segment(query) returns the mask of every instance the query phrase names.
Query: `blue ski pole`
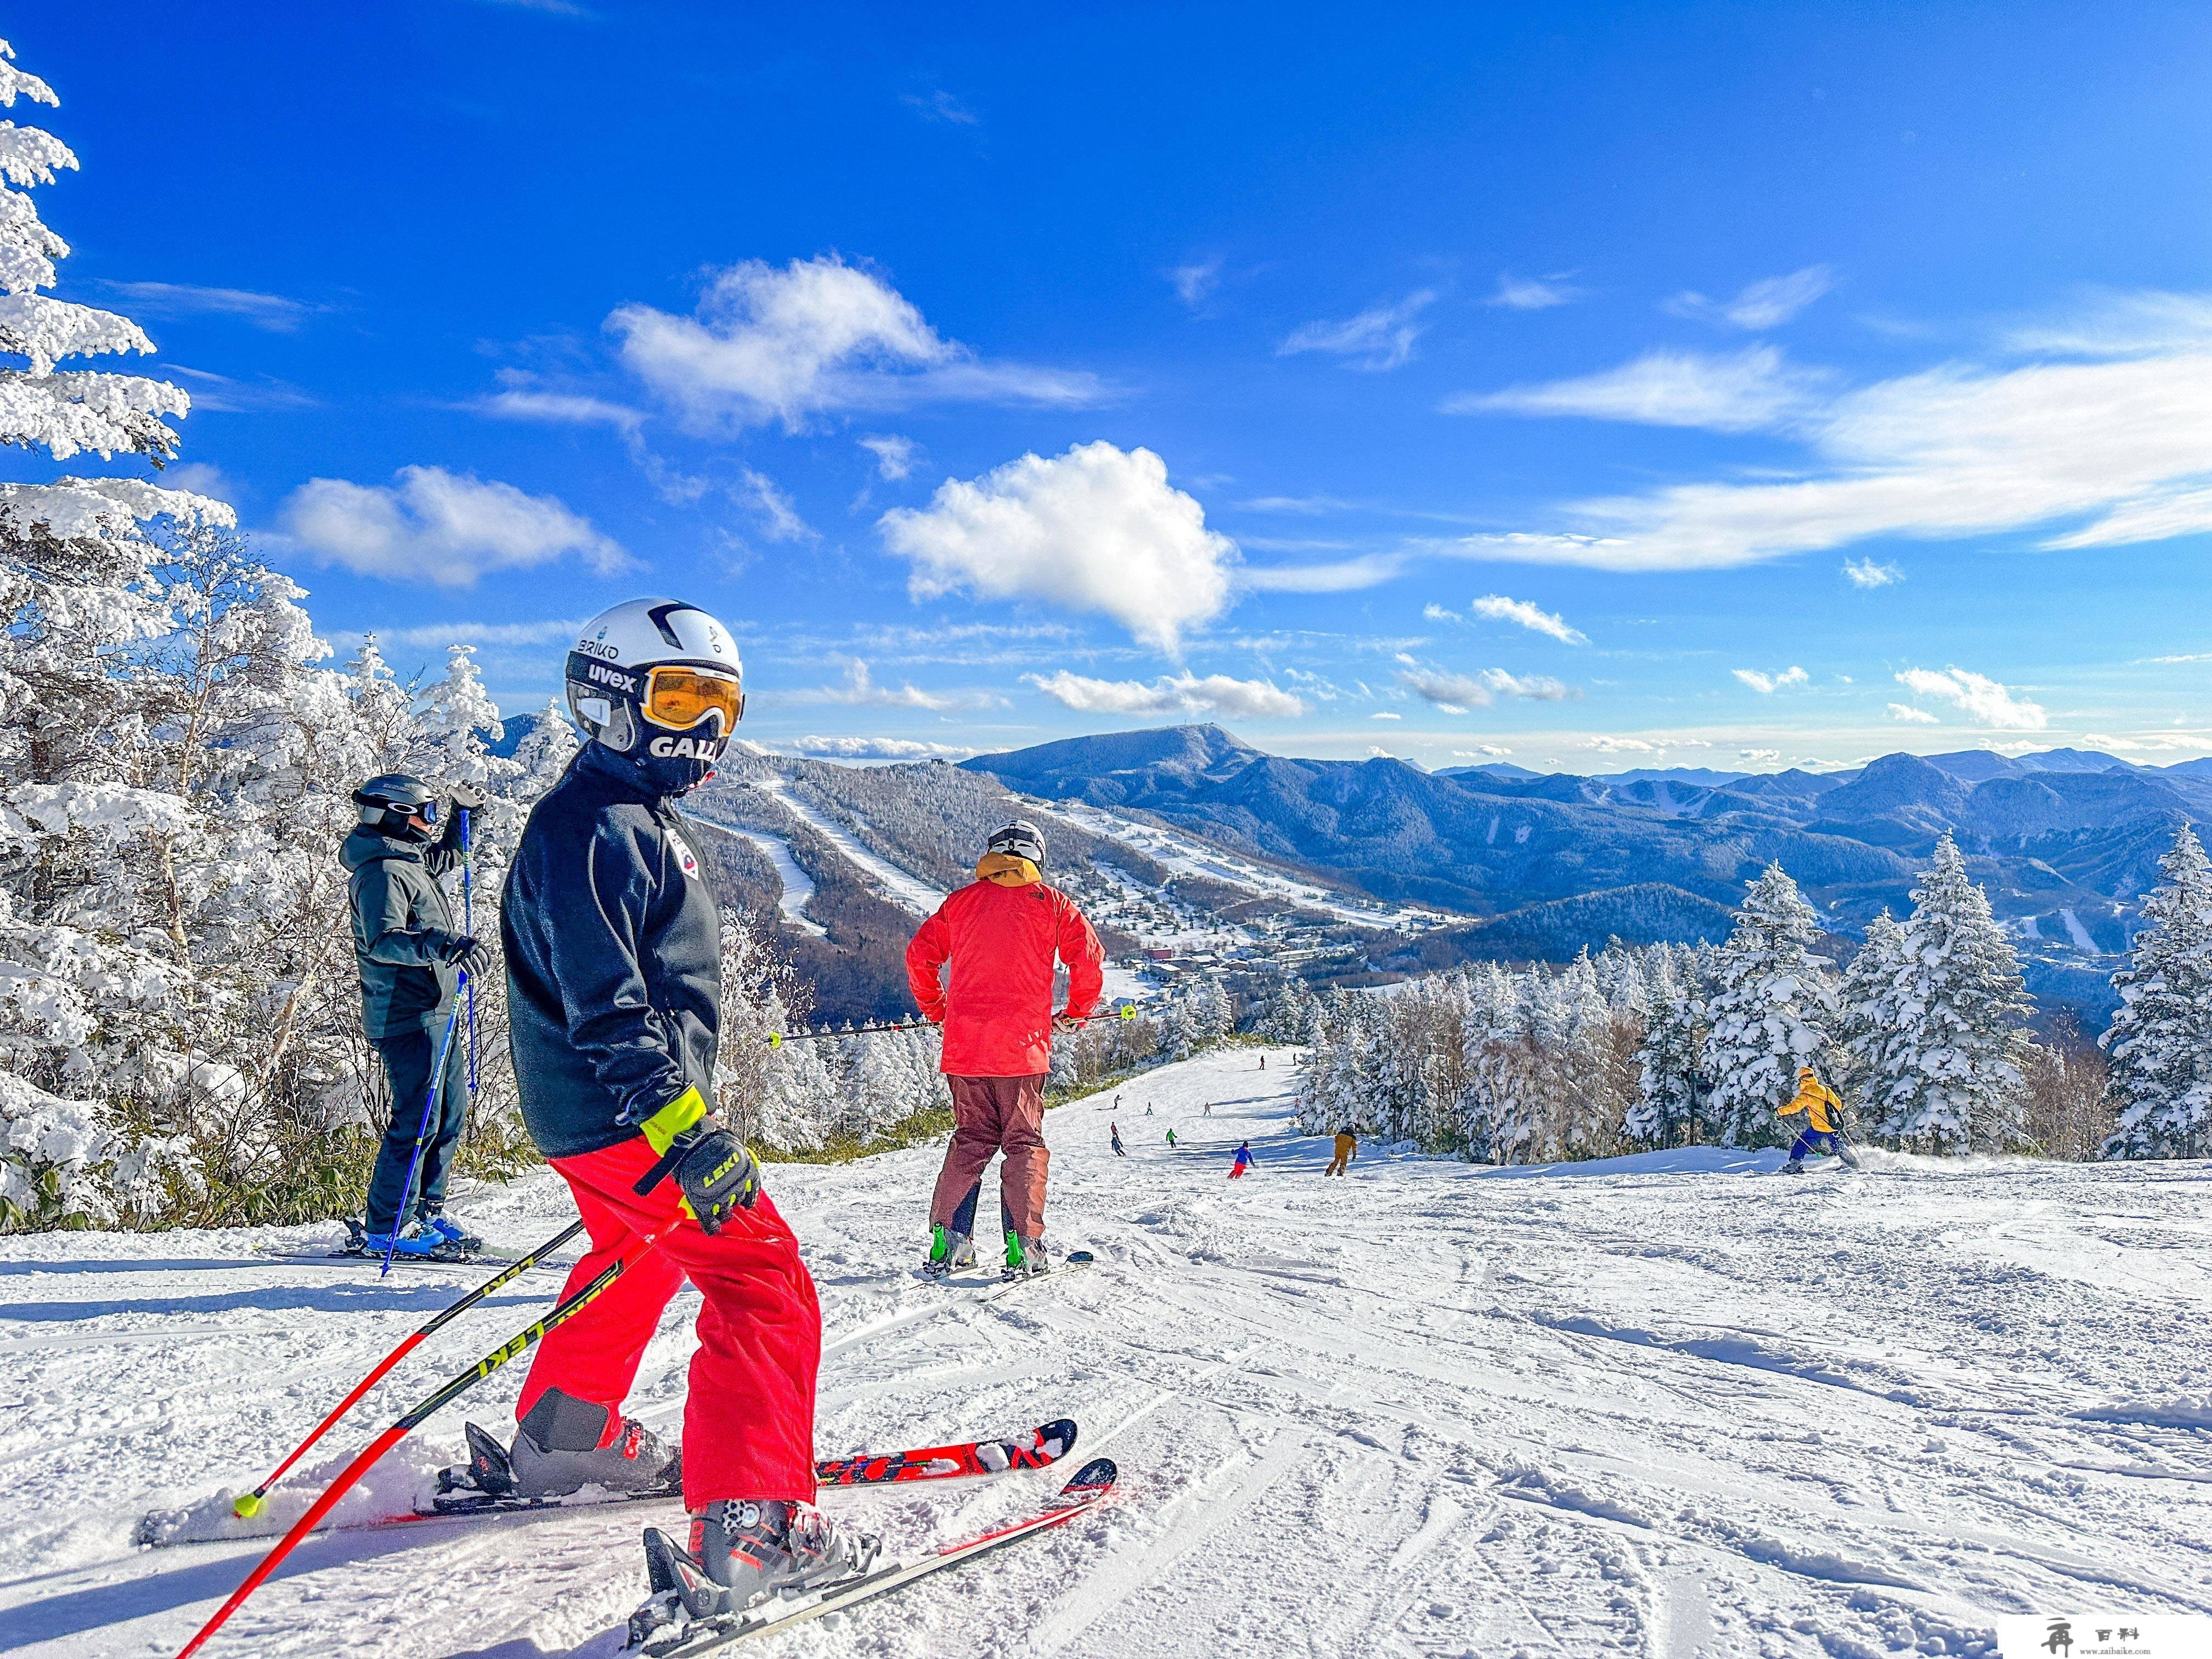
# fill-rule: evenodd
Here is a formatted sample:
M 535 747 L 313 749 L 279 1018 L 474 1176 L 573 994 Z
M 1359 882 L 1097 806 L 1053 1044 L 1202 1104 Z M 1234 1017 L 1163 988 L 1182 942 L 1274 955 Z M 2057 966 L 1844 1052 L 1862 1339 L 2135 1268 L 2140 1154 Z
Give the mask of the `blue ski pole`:
M 460 1012 L 460 1003 L 457 999 L 437 1051 L 425 1105 L 415 1142 L 401 1204 L 393 1218 L 379 1277 L 387 1276 L 396 1252 L 398 1236 L 413 1203 L 416 1177 L 441 1088 L 444 1067 Z M 468 978 L 465 969 L 461 977 L 465 989 Z
M 472 914 L 472 862 L 470 810 L 465 806 L 458 809 L 463 861 L 465 932 L 473 939 L 474 933 Z M 471 1109 L 477 1087 L 477 1030 L 472 979 L 464 975 L 463 987 L 467 1001 L 468 1038 L 467 1044 L 467 1088 Z

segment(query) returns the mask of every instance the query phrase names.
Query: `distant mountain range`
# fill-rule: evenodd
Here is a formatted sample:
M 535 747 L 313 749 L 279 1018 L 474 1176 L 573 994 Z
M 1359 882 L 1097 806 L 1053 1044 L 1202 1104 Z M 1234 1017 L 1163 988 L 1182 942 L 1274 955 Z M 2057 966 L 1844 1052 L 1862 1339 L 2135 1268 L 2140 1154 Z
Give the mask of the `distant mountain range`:
M 1689 769 L 1582 776 L 1487 765 L 1430 773 L 1401 761 L 1328 762 L 1274 757 L 1210 724 L 1066 740 L 963 763 L 1028 793 L 1147 815 L 1246 851 L 1334 877 L 1384 900 L 1412 900 L 1497 921 L 1539 905 L 1622 895 L 1623 908 L 1687 926 L 1734 904 L 1759 867 L 1779 860 L 1837 933 L 1855 937 L 1881 908 L 1905 913 L 1915 872 L 1948 828 L 2029 961 L 2030 982 L 2044 995 L 2077 1004 L 2097 1024 L 2111 1002 L 2108 957 L 2125 948 L 2139 900 L 2180 822 L 2212 813 L 2212 766 L 2142 767 L 2108 755 L 2064 749 L 2017 757 L 1977 750 L 1928 757 L 1894 753 L 1847 772 L 1751 775 Z M 1507 932 L 1526 935 L 1526 915 Z

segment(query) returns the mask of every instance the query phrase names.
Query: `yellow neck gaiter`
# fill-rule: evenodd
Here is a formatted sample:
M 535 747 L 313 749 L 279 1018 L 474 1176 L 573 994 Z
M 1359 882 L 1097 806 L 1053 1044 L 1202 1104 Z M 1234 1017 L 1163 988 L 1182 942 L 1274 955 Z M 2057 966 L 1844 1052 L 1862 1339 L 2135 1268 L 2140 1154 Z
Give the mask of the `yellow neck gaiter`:
M 1036 866 L 1029 860 L 1006 854 L 986 854 L 975 866 L 977 878 L 1004 887 L 1018 888 L 1035 884 L 1042 881 L 1042 875 Z

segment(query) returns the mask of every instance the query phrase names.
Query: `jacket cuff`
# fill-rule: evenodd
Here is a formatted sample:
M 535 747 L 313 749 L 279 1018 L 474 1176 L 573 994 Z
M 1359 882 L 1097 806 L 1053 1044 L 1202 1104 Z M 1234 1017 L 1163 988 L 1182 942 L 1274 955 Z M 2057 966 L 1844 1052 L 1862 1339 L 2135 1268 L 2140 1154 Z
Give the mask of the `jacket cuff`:
M 700 1091 L 694 1085 L 641 1122 L 641 1127 L 655 1155 L 665 1155 L 679 1135 L 692 1128 L 705 1118 L 708 1110 Z

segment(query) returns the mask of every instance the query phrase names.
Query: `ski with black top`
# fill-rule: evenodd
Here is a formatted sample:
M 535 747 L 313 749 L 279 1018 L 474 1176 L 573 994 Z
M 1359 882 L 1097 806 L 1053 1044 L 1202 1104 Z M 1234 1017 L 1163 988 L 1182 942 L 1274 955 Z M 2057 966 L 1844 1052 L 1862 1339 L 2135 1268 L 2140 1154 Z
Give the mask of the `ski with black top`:
M 1025 1518 L 903 1563 L 890 1563 L 845 1583 L 788 1596 L 774 1596 L 742 1613 L 713 1615 L 671 1628 L 641 1627 L 634 1620 L 632 1641 L 626 1651 L 642 1654 L 646 1659 L 689 1659 L 762 1637 L 892 1594 L 930 1575 L 962 1566 L 988 1553 L 1067 1523 L 1108 1496 L 1119 1474 L 1111 1459 L 1101 1458 L 1087 1462 L 1047 1505 Z

